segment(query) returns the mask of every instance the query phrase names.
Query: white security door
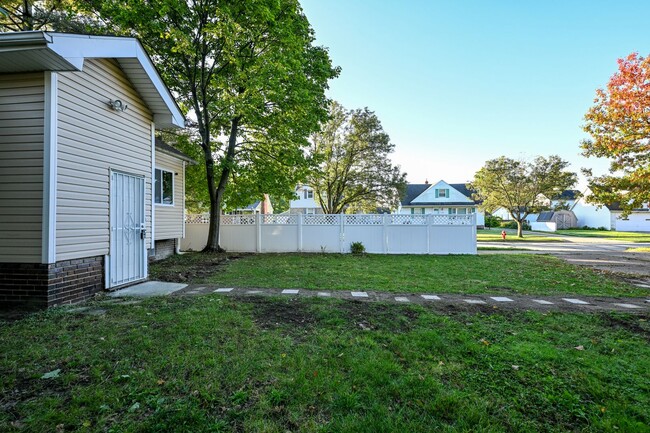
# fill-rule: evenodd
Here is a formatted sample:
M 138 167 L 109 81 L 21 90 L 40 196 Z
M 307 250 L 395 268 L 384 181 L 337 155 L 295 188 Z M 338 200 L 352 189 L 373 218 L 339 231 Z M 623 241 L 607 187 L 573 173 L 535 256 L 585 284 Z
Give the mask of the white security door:
M 144 177 L 131 175 L 117 172 L 111 172 L 110 221 L 111 234 L 110 238 L 109 273 L 109 280 L 110 288 L 145 278 L 146 274 L 146 254 L 145 241 L 146 237 L 145 214 L 145 192 L 144 188 L 145 182 Z

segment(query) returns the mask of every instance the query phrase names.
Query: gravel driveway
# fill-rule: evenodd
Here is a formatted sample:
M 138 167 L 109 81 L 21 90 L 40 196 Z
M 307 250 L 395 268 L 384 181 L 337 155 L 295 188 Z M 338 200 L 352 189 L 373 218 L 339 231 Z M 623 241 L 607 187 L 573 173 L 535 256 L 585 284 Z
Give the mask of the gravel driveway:
M 516 242 L 479 242 L 478 247 L 525 248 L 525 251 L 507 251 L 511 253 L 544 253 L 553 255 L 575 265 L 586 266 L 602 271 L 615 274 L 641 287 L 650 287 L 650 253 L 627 252 L 627 248 L 644 247 L 650 247 L 650 243 L 635 243 L 615 241 L 595 238 L 584 238 L 552 234 L 553 237 L 565 238 L 565 242 L 532 242 L 528 243 Z M 503 251 L 492 250 L 482 250 L 479 254 L 507 253 Z M 536 236 L 541 235 L 536 232 Z

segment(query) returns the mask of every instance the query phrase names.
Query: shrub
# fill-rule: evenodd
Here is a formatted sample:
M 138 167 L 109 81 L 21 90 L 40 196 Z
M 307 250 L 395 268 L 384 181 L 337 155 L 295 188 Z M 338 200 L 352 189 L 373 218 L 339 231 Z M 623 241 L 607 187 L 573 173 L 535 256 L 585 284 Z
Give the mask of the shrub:
M 350 245 L 350 249 L 352 254 L 359 255 L 364 254 L 366 250 L 365 247 L 362 242 L 352 242 Z
M 513 229 L 517 229 L 518 227 L 517 222 L 515 221 L 508 221 L 506 222 L 501 222 L 500 225 L 501 228 Z M 525 220 L 524 221 L 522 225 L 523 230 L 531 230 L 531 227 L 529 223 Z
M 502 218 L 498 216 L 490 215 L 485 215 L 485 226 L 488 227 L 499 227 L 502 221 Z

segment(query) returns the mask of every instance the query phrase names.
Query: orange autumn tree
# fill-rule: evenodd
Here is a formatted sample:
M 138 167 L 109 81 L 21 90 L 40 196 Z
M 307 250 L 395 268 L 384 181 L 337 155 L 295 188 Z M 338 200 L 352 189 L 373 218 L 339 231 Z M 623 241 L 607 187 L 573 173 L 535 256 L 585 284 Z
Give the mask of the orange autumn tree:
M 611 159 L 610 174 L 596 177 L 592 176 L 591 170 L 586 170 L 593 194 L 589 201 L 608 204 L 618 201 L 626 214 L 650 201 L 650 58 L 641 57 L 635 52 L 625 58 L 618 60 L 618 70 L 610 79 L 605 89 L 597 89 L 594 103 L 585 116 L 586 123 L 582 128 L 593 137 L 582 142 L 583 155 L 607 158 Z

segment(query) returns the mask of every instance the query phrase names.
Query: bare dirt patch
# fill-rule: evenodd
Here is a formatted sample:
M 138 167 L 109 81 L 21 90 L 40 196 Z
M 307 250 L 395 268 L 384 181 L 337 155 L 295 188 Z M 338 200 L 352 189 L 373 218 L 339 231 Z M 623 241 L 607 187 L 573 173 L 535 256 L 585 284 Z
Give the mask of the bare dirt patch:
M 390 305 L 381 303 L 374 303 L 359 301 L 349 301 L 338 306 L 345 319 L 349 321 L 350 325 L 365 330 L 389 330 L 395 332 L 407 332 L 412 329 L 419 316 L 419 312 L 407 306 Z
M 623 317 L 617 315 L 607 314 L 601 314 L 601 321 L 611 327 L 625 330 L 629 332 L 640 336 L 650 343 L 650 321 L 649 323 L 650 316 L 645 315 L 632 317 L 629 316 Z
M 564 252 L 551 252 L 551 254 L 571 264 L 579 266 L 585 266 L 607 274 L 608 276 L 626 281 L 635 284 L 641 282 L 645 282 L 650 286 L 650 253 L 621 252 L 607 251 L 575 251 L 570 253 Z
M 253 320 L 259 326 L 264 329 L 271 329 L 283 326 L 289 326 L 299 328 L 305 328 L 314 325 L 318 320 L 311 309 L 305 302 L 292 300 L 285 302 L 271 302 L 263 297 L 243 297 L 238 300 L 246 304 L 252 305 Z
M 152 265 L 150 278 L 166 282 L 171 282 L 184 283 L 200 281 L 217 273 L 224 271 L 231 262 L 250 255 L 251 254 L 232 254 L 224 253 L 222 254 L 214 254 L 210 257 L 202 255 L 194 262 L 182 261 L 178 260 L 174 257 Z

